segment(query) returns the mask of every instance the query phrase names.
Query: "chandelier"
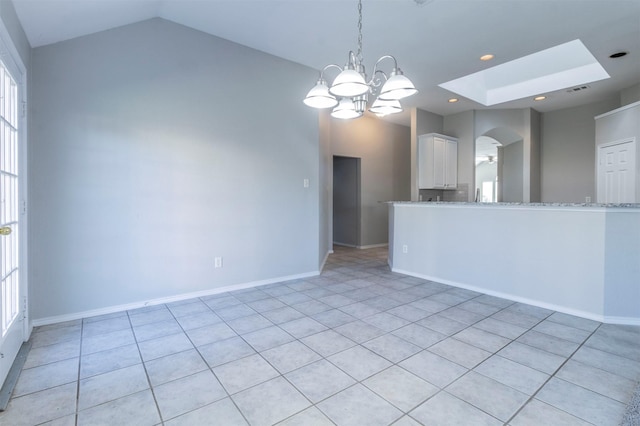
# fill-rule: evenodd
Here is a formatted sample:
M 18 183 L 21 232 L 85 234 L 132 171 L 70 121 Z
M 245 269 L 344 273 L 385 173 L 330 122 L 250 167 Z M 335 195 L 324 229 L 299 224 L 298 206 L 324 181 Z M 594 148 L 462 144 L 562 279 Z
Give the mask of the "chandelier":
M 417 90 L 411 81 L 406 77 L 398 66 L 395 58 L 388 54 L 378 59 L 374 66 L 371 78 L 368 82 L 362 56 L 362 0 L 358 0 L 358 48 L 356 53 L 349 51 L 347 64 L 343 67 L 331 63 L 322 69 L 317 83 L 308 93 L 303 103 L 314 108 L 333 108 L 331 115 L 336 118 L 345 119 L 357 118 L 362 116 L 368 103 L 370 95 L 376 97 L 368 110 L 379 116 L 402 112 L 402 107 L 399 100 L 417 93 Z M 326 71 L 333 68 L 340 71 L 329 88 L 324 77 Z M 386 60 L 393 60 L 393 67 L 389 75 L 379 69 L 379 65 Z

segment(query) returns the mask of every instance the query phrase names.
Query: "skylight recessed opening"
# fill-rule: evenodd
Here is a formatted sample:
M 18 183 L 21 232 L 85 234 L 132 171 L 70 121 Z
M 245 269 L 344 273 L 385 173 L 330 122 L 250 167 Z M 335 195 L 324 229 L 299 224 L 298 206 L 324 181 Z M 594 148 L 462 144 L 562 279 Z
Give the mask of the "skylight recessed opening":
M 486 106 L 494 105 L 510 101 L 534 96 L 540 93 L 547 93 L 608 78 L 610 77 L 600 64 L 579 39 L 572 41 L 457 79 L 438 85 L 443 88 L 464 97 L 469 98 Z

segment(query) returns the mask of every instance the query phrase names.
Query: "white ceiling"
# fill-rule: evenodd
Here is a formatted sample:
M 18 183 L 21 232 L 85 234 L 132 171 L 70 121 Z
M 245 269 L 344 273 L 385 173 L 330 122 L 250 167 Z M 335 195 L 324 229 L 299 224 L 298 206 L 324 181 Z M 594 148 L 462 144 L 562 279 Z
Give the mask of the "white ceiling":
M 454 104 L 446 102 L 453 94 L 437 85 L 575 39 L 580 39 L 612 77 L 593 83 L 588 90 L 572 93 L 561 90 L 548 93 L 546 101 L 534 103 L 530 98 L 503 103 L 489 108 L 532 108 L 544 112 L 589 103 L 612 96 L 624 88 L 640 83 L 640 0 L 435 0 L 431 1 L 397 0 L 363 0 L 363 54 L 366 68 L 370 71 L 376 59 L 385 54 L 394 55 L 405 73 L 421 92 L 402 102 L 407 107 L 417 107 L 443 115 L 474 109 L 488 109 L 480 104 L 465 98 Z M 17 14 L 32 46 L 37 47 L 155 17 L 160 17 L 317 69 L 329 63 L 345 64 L 348 50 L 357 50 L 357 0 L 13 0 Z M 495 60 L 483 63 L 478 58 L 485 53 L 495 54 Z M 609 55 L 619 51 L 631 52 L 625 58 L 610 59 Z M 408 114 L 392 120 L 408 124 Z M 316 82 L 310 80 L 309 89 Z

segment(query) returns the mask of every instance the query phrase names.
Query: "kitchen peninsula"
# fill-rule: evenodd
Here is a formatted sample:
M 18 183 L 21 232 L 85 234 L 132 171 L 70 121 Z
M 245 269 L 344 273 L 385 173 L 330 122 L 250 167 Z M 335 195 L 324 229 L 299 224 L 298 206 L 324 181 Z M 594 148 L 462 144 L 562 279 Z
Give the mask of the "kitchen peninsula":
M 389 206 L 389 264 L 393 271 L 483 293 L 534 305 L 603 322 L 640 325 L 640 204 L 493 203 L 391 202 Z

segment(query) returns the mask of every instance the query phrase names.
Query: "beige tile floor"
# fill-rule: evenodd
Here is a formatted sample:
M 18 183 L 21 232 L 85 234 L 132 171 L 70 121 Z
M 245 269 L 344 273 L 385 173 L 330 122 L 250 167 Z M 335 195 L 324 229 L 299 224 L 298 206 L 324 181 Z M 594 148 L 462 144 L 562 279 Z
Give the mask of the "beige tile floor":
M 640 327 L 608 325 L 390 272 L 386 262 L 386 249 L 354 250 L 337 247 L 321 276 L 42 327 L 34 330 L 31 350 L 6 412 L 0 414 L 0 425 L 322 425 L 618 425 L 640 375 Z

